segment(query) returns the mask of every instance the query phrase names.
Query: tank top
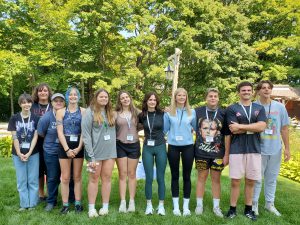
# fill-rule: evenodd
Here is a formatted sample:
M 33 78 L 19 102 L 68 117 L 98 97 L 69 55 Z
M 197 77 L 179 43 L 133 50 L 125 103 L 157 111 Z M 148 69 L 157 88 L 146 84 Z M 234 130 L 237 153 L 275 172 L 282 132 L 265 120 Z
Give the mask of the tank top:
M 66 108 L 65 114 L 63 118 L 63 131 L 65 135 L 80 135 L 81 133 L 81 121 L 82 117 L 81 112 L 79 106 L 78 109 L 74 112 L 72 113 Z

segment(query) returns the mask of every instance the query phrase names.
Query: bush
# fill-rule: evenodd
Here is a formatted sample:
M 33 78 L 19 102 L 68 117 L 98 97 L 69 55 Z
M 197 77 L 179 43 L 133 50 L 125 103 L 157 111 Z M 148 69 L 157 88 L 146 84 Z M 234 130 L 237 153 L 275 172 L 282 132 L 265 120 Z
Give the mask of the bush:
M 290 132 L 290 144 L 291 158 L 289 162 L 283 162 L 281 166 L 280 173 L 280 175 L 290 179 L 296 181 L 300 183 L 300 148 L 299 150 L 300 142 L 300 132 L 294 129 L 291 129 Z
M 12 140 L 11 136 L 8 136 L 0 138 L 0 157 L 2 157 L 6 158 L 11 157 L 12 154 L 11 149 L 12 144 Z

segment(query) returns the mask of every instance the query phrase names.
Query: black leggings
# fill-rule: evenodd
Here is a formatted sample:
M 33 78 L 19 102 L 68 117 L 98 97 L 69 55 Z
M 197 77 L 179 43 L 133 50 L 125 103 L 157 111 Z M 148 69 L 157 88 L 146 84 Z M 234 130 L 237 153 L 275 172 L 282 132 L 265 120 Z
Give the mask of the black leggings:
M 172 145 L 168 145 L 168 159 L 171 171 L 172 180 L 171 181 L 172 197 L 179 197 L 179 171 L 180 159 L 180 155 L 181 153 L 182 161 L 182 172 L 183 182 L 184 198 L 190 198 L 191 190 L 191 179 L 190 177 L 194 159 L 194 150 L 193 145 L 177 146 Z

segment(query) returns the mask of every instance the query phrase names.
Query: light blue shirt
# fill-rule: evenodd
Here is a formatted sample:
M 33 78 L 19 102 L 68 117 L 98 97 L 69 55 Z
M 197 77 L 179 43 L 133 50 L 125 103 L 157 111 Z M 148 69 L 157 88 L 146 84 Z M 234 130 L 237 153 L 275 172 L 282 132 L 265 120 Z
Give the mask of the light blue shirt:
M 258 100 L 256 103 L 257 103 L 264 106 L 268 120 L 267 121 L 267 127 L 266 129 L 273 131 L 269 134 L 265 131 L 261 133 L 261 154 L 264 155 L 272 155 L 279 154 L 282 148 L 281 135 L 281 129 L 285 126 L 289 125 L 289 119 L 287 111 L 285 107 L 282 103 L 272 100 L 270 104 L 265 105 L 261 104 Z
M 167 133 L 167 143 L 171 145 L 180 146 L 190 145 L 194 143 L 193 138 L 193 130 L 196 130 L 196 114 L 194 109 L 190 110 L 193 112 L 192 113 L 189 117 L 185 108 L 181 109 L 177 108 L 176 111 L 176 115 L 171 117 L 170 113 L 165 113 L 164 116 L 164 133 Z

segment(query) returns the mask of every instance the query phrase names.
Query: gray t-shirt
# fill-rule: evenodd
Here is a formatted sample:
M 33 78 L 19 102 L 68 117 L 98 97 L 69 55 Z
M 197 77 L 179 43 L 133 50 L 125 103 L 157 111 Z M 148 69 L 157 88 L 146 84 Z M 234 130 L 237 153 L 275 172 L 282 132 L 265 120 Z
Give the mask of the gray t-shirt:
M 112 159 L 117 157 L 116 148 L 116 135 L 115 126 L 111 127 L 107 125 L 107 127 L 104 123 L 100 124 L 93 119 L 93 113 L 89 107 L 85 113 L 82 119 L 81 127 L 82 131 L 82 135 L 85 148 L 85 156 L 88 161 L 95 161 L 103 160 Z M 106 122 L 108 120 L 105 118 Z
M 267 127 L 265 131 L 261 133 L 261 154 L 264 155 L 273 155 L 278 154 L 281 150 L 282 146 L 281 139 L 281 130 L 283 126 L 289 125 L 289 120 L 287 111 L 284 105 L 281 103 L 272 100 L 270 104 L 265 105 L 261 104 L 258 100 L 256 103 L 257 103 L 264 106 L 266 112 L 267 118 Z

